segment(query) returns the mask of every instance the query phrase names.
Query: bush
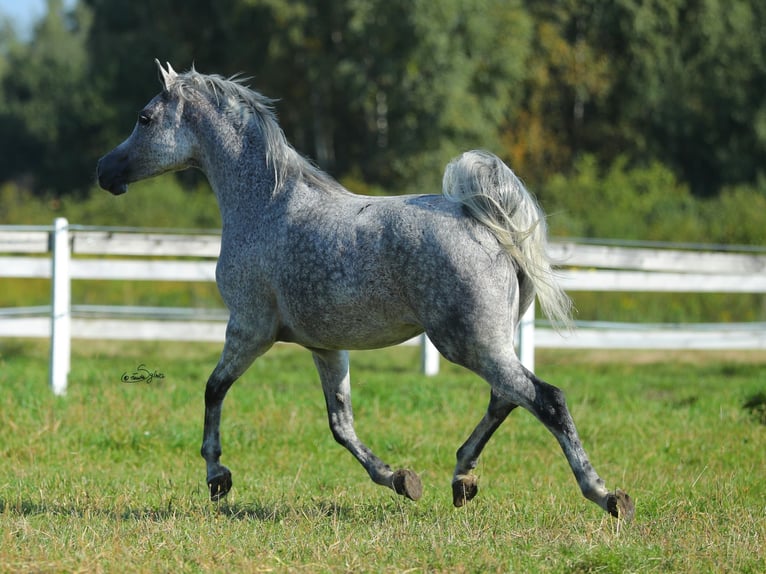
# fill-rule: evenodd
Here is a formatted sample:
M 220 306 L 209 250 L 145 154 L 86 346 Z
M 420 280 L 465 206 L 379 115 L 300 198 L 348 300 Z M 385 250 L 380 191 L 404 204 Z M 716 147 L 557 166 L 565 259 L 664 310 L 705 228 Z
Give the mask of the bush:
M 681 241 L 700 234 L 696 203 L 687 187 L 679 182 L 670 170 L 656 162 L 647 167 L 628 168 L 626 158 L 619 158 L 603 171 L 594 156 L 586 155 L 577 161 L 573 175 L 569 177 L 559 174 L 553 176 L 540 191 L 541 200 L 550 218 L 552 234 L 561 236 L 642 240 Z
M 188 191 L 171 174 L 131 185 L 127 195 L 116 197 L 100 189 L 94 189 L 85 200 L 73 197 L 55 198 L 40 198 L 13 184 L 7 184 L 0 189 L 0 224 L 21 224 L 48 225 L 57 217 L 65 217 L 72 223 L 81 225 L 156 228 L 203 229 L 221 227 L 220 216 L 214 195 L 205 182 Z
M 549 217 L 549 225 L 554 236 L 718 244 L 765 245 L 766 238 L 766 184 L 759 187 L 741 186 L 727 188 L 717 197 L 706 199 L 693 197 L 687 186 L 679 181 L 668 168 L 656 162 L 646 167 L 628 167 L 625 158 L 618 159 L 605 169 L 600 168 L 594 156 L 583 156 L 576 164 L 573 175 L 568 177 L 561 174 L 554 175 L 539 191 L 541 202 Z
M 703 207 L 703 211 L 706 224 L 706 230 L 716 243 L 759 245 L 766 245 L 766 188 L 760 190 L 745 186 L 737 186 L 724 189 L 719 196 L 706 201 Z

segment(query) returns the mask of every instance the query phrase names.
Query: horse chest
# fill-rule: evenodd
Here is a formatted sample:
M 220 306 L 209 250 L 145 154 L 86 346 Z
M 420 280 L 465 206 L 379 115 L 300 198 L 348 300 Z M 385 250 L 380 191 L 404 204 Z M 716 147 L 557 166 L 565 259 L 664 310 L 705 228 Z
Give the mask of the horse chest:
M 255 301 L 262 299 L 264 294 L 267 290 L 267 283 L 263 269 L 262 254 L 258 255 L 260 251 L 245 243 L 237 243 L 227 242 L 225 237 L 222 241 L 222 247 L 216 267 L 216 280 L 219 291 L 227 307 L 232 311 L 246 306 L 251 307 Z

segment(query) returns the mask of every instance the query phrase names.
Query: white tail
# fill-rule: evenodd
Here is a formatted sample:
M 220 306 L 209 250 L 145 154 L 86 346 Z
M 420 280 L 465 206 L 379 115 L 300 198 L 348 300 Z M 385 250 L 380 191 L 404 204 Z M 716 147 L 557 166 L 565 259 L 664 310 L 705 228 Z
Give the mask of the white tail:
M 449 163 L 445 170 L 443 181 L 443 194 L 450 200 L 461 203 L 475 219 L 490 229 L 521 270 L 531 281 L 543 312 L 557 327 L 570 328 L 572 303 L 556 280 L 547 251 L 547 228 L 544 214 L 536 201 L 509 167 L 496 156 L 486 151 L 474 150 L 463 154 Z

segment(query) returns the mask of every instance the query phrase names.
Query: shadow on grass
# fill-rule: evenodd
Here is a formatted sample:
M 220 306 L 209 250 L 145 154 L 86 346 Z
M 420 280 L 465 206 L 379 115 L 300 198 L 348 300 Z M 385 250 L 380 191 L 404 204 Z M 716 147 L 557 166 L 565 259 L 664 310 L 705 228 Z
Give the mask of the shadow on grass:
M 94 518 L 129 521 L 146 521 L 159 522 L 186 517 L 199 517 L 200 507 L 190 508 L 180 507 L 169 501 L 165 507 L 121 508 L 106 508 L 87 503 L 80 505 L 73 503 L 43 503 L 26 500 L 12 501 L 0 499 L 0 516 L 5 513 L 28 517 L 37 516 L 68 517 L 81 519 Z M 210 510 L 219 515 L 234 520 L 266 522 L 279 522 L 287 518 L 298 516 L 309 519 L 336 518 L 346 520 L 351 519 L 355 514 L 352 509 L 333 501 L 317 500 L 304 504 L 280 504 L 272 505 L 250 504 L 211 504 Z M 207 508 L 202 513 L 207 513 Z
M 73 503 L 42 503 L 25 500 L 17 501 L 0 500 L 0 514 L 10 513 L 15 515 L 28 517 L 45 515 L 78 518 L 89 518 L 96 517 L 110 519 L 133 520 L 147 520 L 160 521 L 169 519 L 186 513 L 186 511 L 175 507 L 170 503 L 164 508 L 144 508 L 140 509 L 122 508 L 105 508 L 92 504 L 87 503 L 80 505 Z
M 766 425 L 766 392 L 759 392 L 750 396 L 743 405 L 743 408 L 748 411 L 753 418 L 761 424 Z
M 279 522 L 286 518 L 298 516 L 311 519 L 320 518 L 340 518 L 346 520 L 351 518 L 355 513 L 348 507 L 333 501 L 319 500 L 304 504 L 291 504 L 287 503 L 272 505 L 250 504 L 221 504 L 217 509 L 218 514 L 237 520 L 253 520 L 263 522 Z

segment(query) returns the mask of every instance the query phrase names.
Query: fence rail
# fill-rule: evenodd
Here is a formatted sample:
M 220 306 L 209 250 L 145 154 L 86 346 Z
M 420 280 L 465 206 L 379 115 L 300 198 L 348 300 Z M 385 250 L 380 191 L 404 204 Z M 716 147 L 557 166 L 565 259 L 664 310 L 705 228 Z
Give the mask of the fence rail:
M 126 307 L 72 305 L 70 299 L 71 280 L 129 280 L 210 282 L 215 280 L 215 263 L 220 247 L 220 234 L 210 232 L 182 233 L 146 232 L 116 229 L 98 229 L 70 226 L 65 219 L 57 219 L 52 227 L 0 226 L 0 278 L 51 278 L 51 306 L 0 309 L 0 337 L 51 337 L 50 385 L 57 394 L 66 390 L 71 338 L 133 340 L 223 341 L 227 310 L 156 307 Z M 560 277 L 567 291 L 600 291 L 720 293 L 766 293 L 766 256 L 764 252 L 746 253 L 639 247 L 623 247 L 567 242 L 551 243 L 551 255 L 561 263 Z M 661 324 L 578 323 L 578 330 L 562 337 L 543 322 L 534 320 L 534 307 L 523 316 L 519 333 L 519 355 L 526 366 L 534 370 L 534 348 L 766 349 L 766 323 L 692 325 L 686 324 Z M 423 370 L 431 375 L 438 371 L 438 354 L 428 340 L 422 337 Z

